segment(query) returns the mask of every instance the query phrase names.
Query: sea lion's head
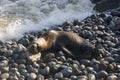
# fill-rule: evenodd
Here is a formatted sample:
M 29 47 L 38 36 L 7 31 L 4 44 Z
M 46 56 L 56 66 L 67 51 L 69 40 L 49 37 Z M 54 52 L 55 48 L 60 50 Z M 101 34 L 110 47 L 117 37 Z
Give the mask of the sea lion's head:
M 30 46 L 28 47 L 28 51 L 33 54 L 35 54 L 41 51 L 47 50 L 47 49 L 51 48 L 52 44 L 56 43 L 55 42 L 55 36 L 59 35 L 58 34 L 56 31 L 52 30 L 48 31 L 42 34 L 41 37 L 32 42 Z
M 46 40 L 43 38 L 38 38 L 37 40 L 33 41 L 29 47 L 28 46 L 28 50 L 31 54 L 35 54 L 40 52 L 44 50 L 45 48 L 46 50 Z

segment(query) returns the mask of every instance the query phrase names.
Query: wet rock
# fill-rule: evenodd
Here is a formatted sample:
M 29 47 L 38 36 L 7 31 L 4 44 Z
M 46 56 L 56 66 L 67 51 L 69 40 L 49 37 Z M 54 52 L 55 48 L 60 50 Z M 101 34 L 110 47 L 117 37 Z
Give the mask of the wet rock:
M 4 73 L 0 75 L 0 78 L 3 79 L 8 79 L 9 77 L 9 73 Z
M 27 79 L 28 80 L 35 80 L 37 77 L 38 76 L 34 73 L 30 73 Z
M 9 76 L 9 80 L 19 80 L 17 76 L 15 75 L 11 75 L 13 76 Z
M 68 67 L 64 68 L 64 69 L 60 71 L 64 76 L 65 77 L 69 77 L 72 73 L 72 68 L 71 67 Z
M 13 50 L 7 50 L 6 53 L 3 54 L 4 56 L 9 57 L 13 55 Z
M 100 79 L 104 78 L 105 79 L 108 75 L 109 74 L 105 71 L 101 71 L 97 73 L 97 78 Z
M 77 76 L 73 75 L 69 77 L 71 78 L 69 79 L 73 80 L 77 80 Z
M 25 53 L 27 59 L 31 61 L 31 62 L 35 62 L 41 59 L 41 53 L 39 53 L 35 54 Z
M 62 56 L 58 57 L 59 60 L 65 62 L 63 61 L 67 61 L 66 60 L 65 56 Z
M 0 68 L 2 73 L 10 72 L 9 71 L 9 67 L 4 67 Z
M 110 57 L 106 57 L 105 59 L 104 57 L 104 60 L 110 62 L 108 63 L 114 62 L 114 58 Z
M 16 62 L 19 64 L 26 64 L 26 60 L 24 59 L 16 59 Z
M 80 63 L 86 66 L 89 66 L 90 65 L 90 61 L 86 59 L 82 59 L 81 61 L 80 59 Z
M 91 80 L 96 80 L 96 78 L 94 74 L 88 74 L 88 79 Z
M 28 76 L 28 71 L 25 69 L 21 69 L 19 70 L 21 74 L 22 75 L 26 77 Z
M 28 46 L 30 42 L 29 41 L 27 38 L 23 38 L 18 42 L 21 44 L 26 47 Z
M 5 67 L 8 65 L 8 60 L 2 60 L 4 61 L 0 61 L 0 68 Z
M 54 78 L 57 79 L 62 79 L 63 77 L 63 73 L 59 72 L 55 74 Z
M 117 80 L 117 76 L 113 75 L 111 75 L 107 77 L 107 80 Z
M 77 80 L 87 80 L 88 79 L 87 76 L 83 75 L 82 76 L 78 76 Z
M 84 70 L 85 68 L 85 64 L 84 66 L 83 64 L 79 66 L 80 71 L 81 70 Z
M 55 58 L 55 54 L 53 53 L 49 53 L 47 54 L 42 58 L 43 62 L 47 62 L 46 63 L 50 61 L 51 59 Z
M 18 67 L 20 69 L 25 69 L 27 67 L 23 64 L 19 64 Z
M 113 47 L 116 45 L 110 41 L 107 41 L 105 42 L 108 46 Z
M 44 76 L 40 74 L 38 75 L 36 80 L 44 80 Z
M 47 66 L 43 69 L 41 69 L 39 70 L 40 74 L 44 75 L 48 75 L 50 71 L 50 67 Z
M 25 47 L 21 44 L 17 44 L 19 45 L 15 48 L 14 52 L 17 53 L 21 53 L 26 51 L 27 50 L 26 47 Z

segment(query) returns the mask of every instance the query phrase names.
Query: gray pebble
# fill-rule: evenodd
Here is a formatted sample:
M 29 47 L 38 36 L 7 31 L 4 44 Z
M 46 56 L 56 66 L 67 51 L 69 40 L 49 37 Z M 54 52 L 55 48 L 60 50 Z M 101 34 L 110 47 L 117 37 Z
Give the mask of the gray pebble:
M 25 69 L 27 67 L 23 64 L 19 64 L 18 67 L 20 69 Z
M 83 60 L 80 60 L 80 63 L 86 66 L 89 66 L 90 64 L 90 60 L 85 59 L 81 59 Z
M 110 62 L 108 63 L 114 62 L 114 58 L 110 57 L 107 57 L 103 59 L 107 61 Z
M 27 79 L 28 80 L 35 80 L 37 77 L 38 76 L 34 73 L 30 73 Z
M 8 60 L 2 60 L 4 61 L 0 61 L 0 69 L 2 67 L 6 67 L 8 64 Z
M 3 67 L 1 68 L 0 68 L 2 73 L 9 72 L 9 67 Z
M 20 69 L 19 72 L 20 70 L 20 74 L 26 77 L 28 76 L 28 71 L 25 69 Z
M 54 77 L 56 79 L 62 79 L 63 77 L 63 73 L 59 72 L 55 74 Z
M 26 51 L 27 50 L 26 47 L 25 47 L 21 44 L 17 44 L 19 45 L 15 48 L 14 52 L 17 53 L 21 53 Z
M 9 73 L 4 73 L 0 75 L 0 78 L 3 79 L 8 79 L 9 77 Z
M 71 67 L 68 67 L 64 68 L 64 69 L 60 71 L 65 77 L 69 77 L 72 73 L 72 68 Z
M 107 80 L 117 80 L 117 76 L 113 75 L 109 76 L 108 75 Z
M 44 69 L 40 69 L 40 74 L 44 75 L 48 75 L 50 71 L 50 67 L 46 66 Z
M 44 80 L 44 76 L 40 74 L 38 75 L 37 76 L 36 80 Z
M 78 80 L 87 80 L 88 79 L 87 76 L 83 75 L 82 76 L 78 76 L 77 79 Z
M 98 72 L 97 75 L 98 80 L 99 79 L 105 78 L 109 75 L 108 74 L 107 72 L 102 70 L 103 71 Z
M 88 74 L 88 80 L 96 80 L 96 78 L 94 74 Z

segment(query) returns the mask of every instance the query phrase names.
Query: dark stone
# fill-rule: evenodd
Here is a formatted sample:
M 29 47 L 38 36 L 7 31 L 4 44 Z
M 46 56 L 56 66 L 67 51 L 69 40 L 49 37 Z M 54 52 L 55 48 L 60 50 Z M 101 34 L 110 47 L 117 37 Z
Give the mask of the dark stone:
M 120 5 L 120 0 L 101 0 L 100 2 L 96 3 L 95 7 L 93 8 L 96 10 L 100 12 L 105 11 L 111 9 L 118 8 Z

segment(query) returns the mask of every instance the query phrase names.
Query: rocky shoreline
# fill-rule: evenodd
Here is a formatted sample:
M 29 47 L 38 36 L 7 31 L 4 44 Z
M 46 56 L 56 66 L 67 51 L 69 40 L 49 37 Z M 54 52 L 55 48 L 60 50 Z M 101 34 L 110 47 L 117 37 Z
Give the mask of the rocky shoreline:
M 51 28 L 52 29 L 57 30 L 61 30 L 74 32 L 81 36 L 92 43 L 94 45 L 99 48 L 99 49 L 102 53 L 103 54 L 102 59 L 98 60 L 94 59 L 90 60 L 87 59 L 73 60 L 71 58 L 67 58 L 65 57 L 63 52 L 59 51 L 55 53 L 48 53 L 49 55 L 36 62 L 30 60 L 26 58 L 26 55 L 27 47 L 33 39 L 39 37 L 42 32 L 37 32 L 25 33 L 23 37 L 19 40 L 15 40 L 7 41 L 6 42 L 0 41 L 0 80 L 49 80 L 98 80 L 119 80 L 120 78 L 120 8 L 106 12 L 93 14 L 92 16 L 88 17 L 82 21 L 76 20 L 72 22 L 66 22 L 61 25 L 58 25 Z M 43 62 L 40 61 L 43 60 Z M 50 58 L 47 57 L 49 56 Z

